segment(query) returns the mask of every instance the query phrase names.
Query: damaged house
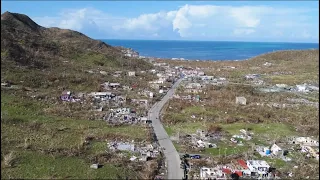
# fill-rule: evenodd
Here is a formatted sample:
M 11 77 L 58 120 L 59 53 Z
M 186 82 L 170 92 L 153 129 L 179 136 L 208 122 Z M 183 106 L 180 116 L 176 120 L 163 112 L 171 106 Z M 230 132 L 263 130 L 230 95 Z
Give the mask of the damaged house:
M 60 95 L 60 99 L 63 101 L 70 102 L 75 102 L 80 101 L 80 99 L 75 97 L 71 92 L 72 91 L 63 91 L 61 97 Z
M 199 83 L 188 83 L 185 87 L 185 92 L 190 93 L 200 93 L 202 92 L 202 88 L 203 86 Z
M 105 90 L 117 89 L 121 87 L 120 84 L 121 83 L 112 83 L 106 82 L 101 84 L 101 88 Z
M 110 92 L 93 92 L 88 95 L 96 99 L 105 100 L 110 100 L 115 98 L 116 96 L 116 95 Z

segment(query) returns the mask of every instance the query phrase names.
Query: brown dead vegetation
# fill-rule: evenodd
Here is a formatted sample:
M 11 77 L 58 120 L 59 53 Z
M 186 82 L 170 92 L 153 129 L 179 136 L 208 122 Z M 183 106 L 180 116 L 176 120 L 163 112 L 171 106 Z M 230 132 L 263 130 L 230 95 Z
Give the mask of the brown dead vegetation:
M 221 129 L 223 128 L 217 125 L 211 124 L 210 124 L 207 130 L 208 132 L 208 133 L 212 134 L 221 133 L 223 129 Z

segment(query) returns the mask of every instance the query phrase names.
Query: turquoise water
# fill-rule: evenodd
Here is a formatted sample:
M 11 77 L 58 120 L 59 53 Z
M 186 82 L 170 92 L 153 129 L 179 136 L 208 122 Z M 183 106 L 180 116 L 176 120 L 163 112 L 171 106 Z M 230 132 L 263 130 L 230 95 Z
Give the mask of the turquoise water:
M 249 58 L 269 52 L 280 50 L 288 50 L 311 49 L 319 49 L 319 43 L 282 43 L 260 42 L 231 42 L 197 41 L 172 41 L 150 40 L 101 40 L 106 43 L 115 46 L 122 46 L 133 49 L 139 52 L 141 56 L 155 57 L 166 58 L 181 58 L 193 60 L 241 60 Z

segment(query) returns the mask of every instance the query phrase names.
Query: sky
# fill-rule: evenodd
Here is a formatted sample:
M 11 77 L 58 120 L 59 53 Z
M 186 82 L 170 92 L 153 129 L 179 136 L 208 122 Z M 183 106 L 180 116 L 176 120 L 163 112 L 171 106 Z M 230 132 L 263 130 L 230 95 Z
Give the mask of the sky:
M 319 43 L 319 1 L 203 1 L 90 1 L 1 1 L 1 14 L 6 11 L 24 14 L 28 15 L 32 19 L 41 26 L 48 27 L 56 27 L 75 30 L 83 33 L 92 38 L 99 39 L 132 39 L 155 40 L 189 40 L 212 41 L 247 41 L 270 42 L 315 42 Z

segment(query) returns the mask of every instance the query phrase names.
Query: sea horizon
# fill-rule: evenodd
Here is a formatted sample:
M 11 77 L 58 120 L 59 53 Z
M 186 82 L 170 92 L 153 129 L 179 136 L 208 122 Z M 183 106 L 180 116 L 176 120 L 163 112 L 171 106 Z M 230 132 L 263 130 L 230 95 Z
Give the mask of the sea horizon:
M 110 39 L 98 38 L 94 38 L 92 39 L 104 41 L 110 40 L 113 41 L 117 40 L 115 41 L 173 41 L 190 42 L 226 42 L 251 43 L 287 43 L 310 44 L 319 44 L 319 42 L 302 42 L 296 41 L 298 42 L 290 41 L 292 42 L 280 41 L 245 41 L 227 40 L 194 40 L 182 39 L 184 40 L 178 39 L 172 39 L 168 40 L 164 39 Z
M 137 40 L 130 39 L 126 40 L 122 39 L 99 39 L 102 41 L 110 45 L 115 46 L 121 46 L 127 48 L 131 48 L 136 51 L 139 52 L 140 56 L 170 59 L 195 60 L 209 60 L 213 61 L 234 60 L 245 60 L 259 55 L 276 51 L 285 50 L 298 50 L 319 49 L 319 43 L 306 43 L 284 42 L 253 42 L 231 41 L 210 41 L 188 40 Z

